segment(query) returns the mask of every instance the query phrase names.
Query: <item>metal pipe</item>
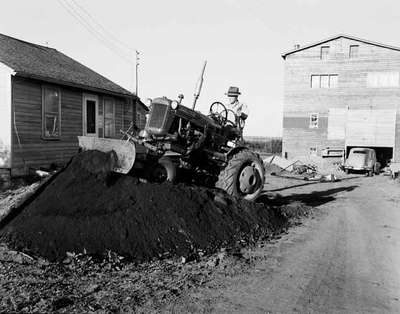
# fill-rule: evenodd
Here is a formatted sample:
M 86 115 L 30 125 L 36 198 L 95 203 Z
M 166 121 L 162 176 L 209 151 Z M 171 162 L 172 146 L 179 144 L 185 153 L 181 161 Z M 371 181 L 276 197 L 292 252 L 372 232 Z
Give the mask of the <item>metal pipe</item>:
M 205 61 L 203 66 L 201 74 L 197 84 L 194 96 L 194 100 L 192 108 L 194 110 L 196 106 L 197 99 L 199 98 L 201 91 L 203 83 L 203 78 L 205 70 L 207 63 L 207 61 Z

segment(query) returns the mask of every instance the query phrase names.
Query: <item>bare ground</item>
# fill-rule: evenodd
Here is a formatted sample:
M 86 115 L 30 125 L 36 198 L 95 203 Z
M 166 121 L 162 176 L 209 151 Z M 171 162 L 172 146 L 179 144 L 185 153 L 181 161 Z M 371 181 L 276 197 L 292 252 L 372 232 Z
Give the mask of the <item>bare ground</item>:
M 257 261 L 247 272 L 227 278 L 217 278 L 204 287 L 187 294 L 162 310 L 172 312 L 287 313 L 400 313 L 400 184 L 381 176 L 372 178 L 362 177 L 351 177 L 341 182 L 333 183 L 299 185 L 294 188 L 274 187 L 269 190 L 279 190 L 283 194 L 282 201 L 295 200 L 318 205 L 318 218 L 306 220 L 303 225 L 292 229 L 278 241 L 273 241 L 264 246 L 248 252 L 249 256 L 255 256 Z
M 400 213 L 400 185 L 386 177 L 375 177 L 371 178 L 354 176 L 337 183 L 321 183 L 274 177 L 269 177 L 263 201 L 271 203 L 291 217 L 292 228 L 254 247 L 245 247 L 239 252 L 222 252 L 183 264 L 179 258 L 144 264 L 124 264 L 112 253 L 100 263 L 94 263 L 89 256 L 71 256 L 63 263 L 59 264 L 36 260 L 5 248 L 0 249 L 0 312 L 118 312 L 165 312 L 288 313 L 293 312 L 314 313 L 395 313 L 400 312 Z

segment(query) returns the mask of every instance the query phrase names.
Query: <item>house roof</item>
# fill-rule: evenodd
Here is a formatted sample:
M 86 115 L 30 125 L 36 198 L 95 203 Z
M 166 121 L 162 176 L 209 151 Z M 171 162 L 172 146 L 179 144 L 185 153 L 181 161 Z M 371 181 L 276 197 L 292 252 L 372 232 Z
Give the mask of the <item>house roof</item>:
M 137 103 L 138 104 L 147 112 L 149 111 L 148 105 L 147 107 L 143 102 L 142 102 L 140 98 L 136 99 L 138 100 Z
M 87 67 L 55 49 L 23 41 L 6 35 L 0 34 L 0 61 L 15 71 L 17 76 L 27 77 L 60 84 L 82 88 L 90 90 L 123 96 L 135 96 L 132 93 Z
M 380 43 L 348 35 L 344 34 L 341 34 L 334 36 L 309 44 L 302 46 L 286 52 L 281 55 L 284 60 L 288 54 L 289 55 L 309 48 L 340 38 L 345 38 L 356 41 L 373 45 L 380 47 L 386 48 L 388 49 L 400 51 L 400 47 L 393 46 Z

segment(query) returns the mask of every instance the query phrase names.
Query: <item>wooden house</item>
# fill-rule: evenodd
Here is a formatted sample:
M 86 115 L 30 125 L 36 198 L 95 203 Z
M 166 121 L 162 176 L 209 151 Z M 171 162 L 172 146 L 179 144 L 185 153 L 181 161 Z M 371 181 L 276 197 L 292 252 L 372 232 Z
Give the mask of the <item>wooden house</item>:
M 324 157 L 329 156 L 329 152 L 336 156 L 342 150 L 347 153 L 351 147 L 369 147 L 375 149 L 380 160 L 384 162 L 390 159 L 400 162 L 400 118 L 399 114 L 400 102 L 400 48 L 346 35 L 339 35 L 304 46 L 296 45 L 294 49 L 283 54 L 285 71 L 284 88 L 283 147 L 284 157 L 301 159 L 313 155 Z
M 24 175 L 31 169 L 66 163 L 78 150 L 77 135 L 117 138 L 121 137 L 120 130 L 128 128 L 130 124 L 137 119 L 136 110 L 136 103 L 141 107 L 146 108 L 135 95 L 92 70 L 55 49 L 34 44 L 0 34 L 0 168 L 9 172 L 13 176 Z

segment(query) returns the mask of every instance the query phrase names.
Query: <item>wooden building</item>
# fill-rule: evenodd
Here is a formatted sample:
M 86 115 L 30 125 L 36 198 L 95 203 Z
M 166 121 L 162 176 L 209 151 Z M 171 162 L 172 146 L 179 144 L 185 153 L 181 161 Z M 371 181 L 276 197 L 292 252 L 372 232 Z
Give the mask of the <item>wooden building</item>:
M 140 110 L 146 108 L 135 95 L 92 70 L 54 49 L 30 43 L 0 34 L 0 167 L 3 171 L 8 170 L 13 176 L 26 174 L 29 170 L 52 165 L 59 165 L 68 161 L 78 150 L 77 135 L 118 138 L 122 137 L 119 130 L 128 128 L 130 124 L 137 119 L 136 110 L 136 103 L 140 104 Z
M 384 162 L 391 158 L 400 162 L 400 120 L 399 116 L 400 96 L 400 48 L 345 35 L 339 35 L 315 43 L 303 46 L 296 45 L 294 49 L 283 54 L 285 71 L 284 88 L 283 155 L 289 158 L 307 158 L 311 155 L 326 156 L 328 151 L 337 152 L 342 149 L 347 153 L 351 147 L 370 147 L 375 149 L 380 160 Z

